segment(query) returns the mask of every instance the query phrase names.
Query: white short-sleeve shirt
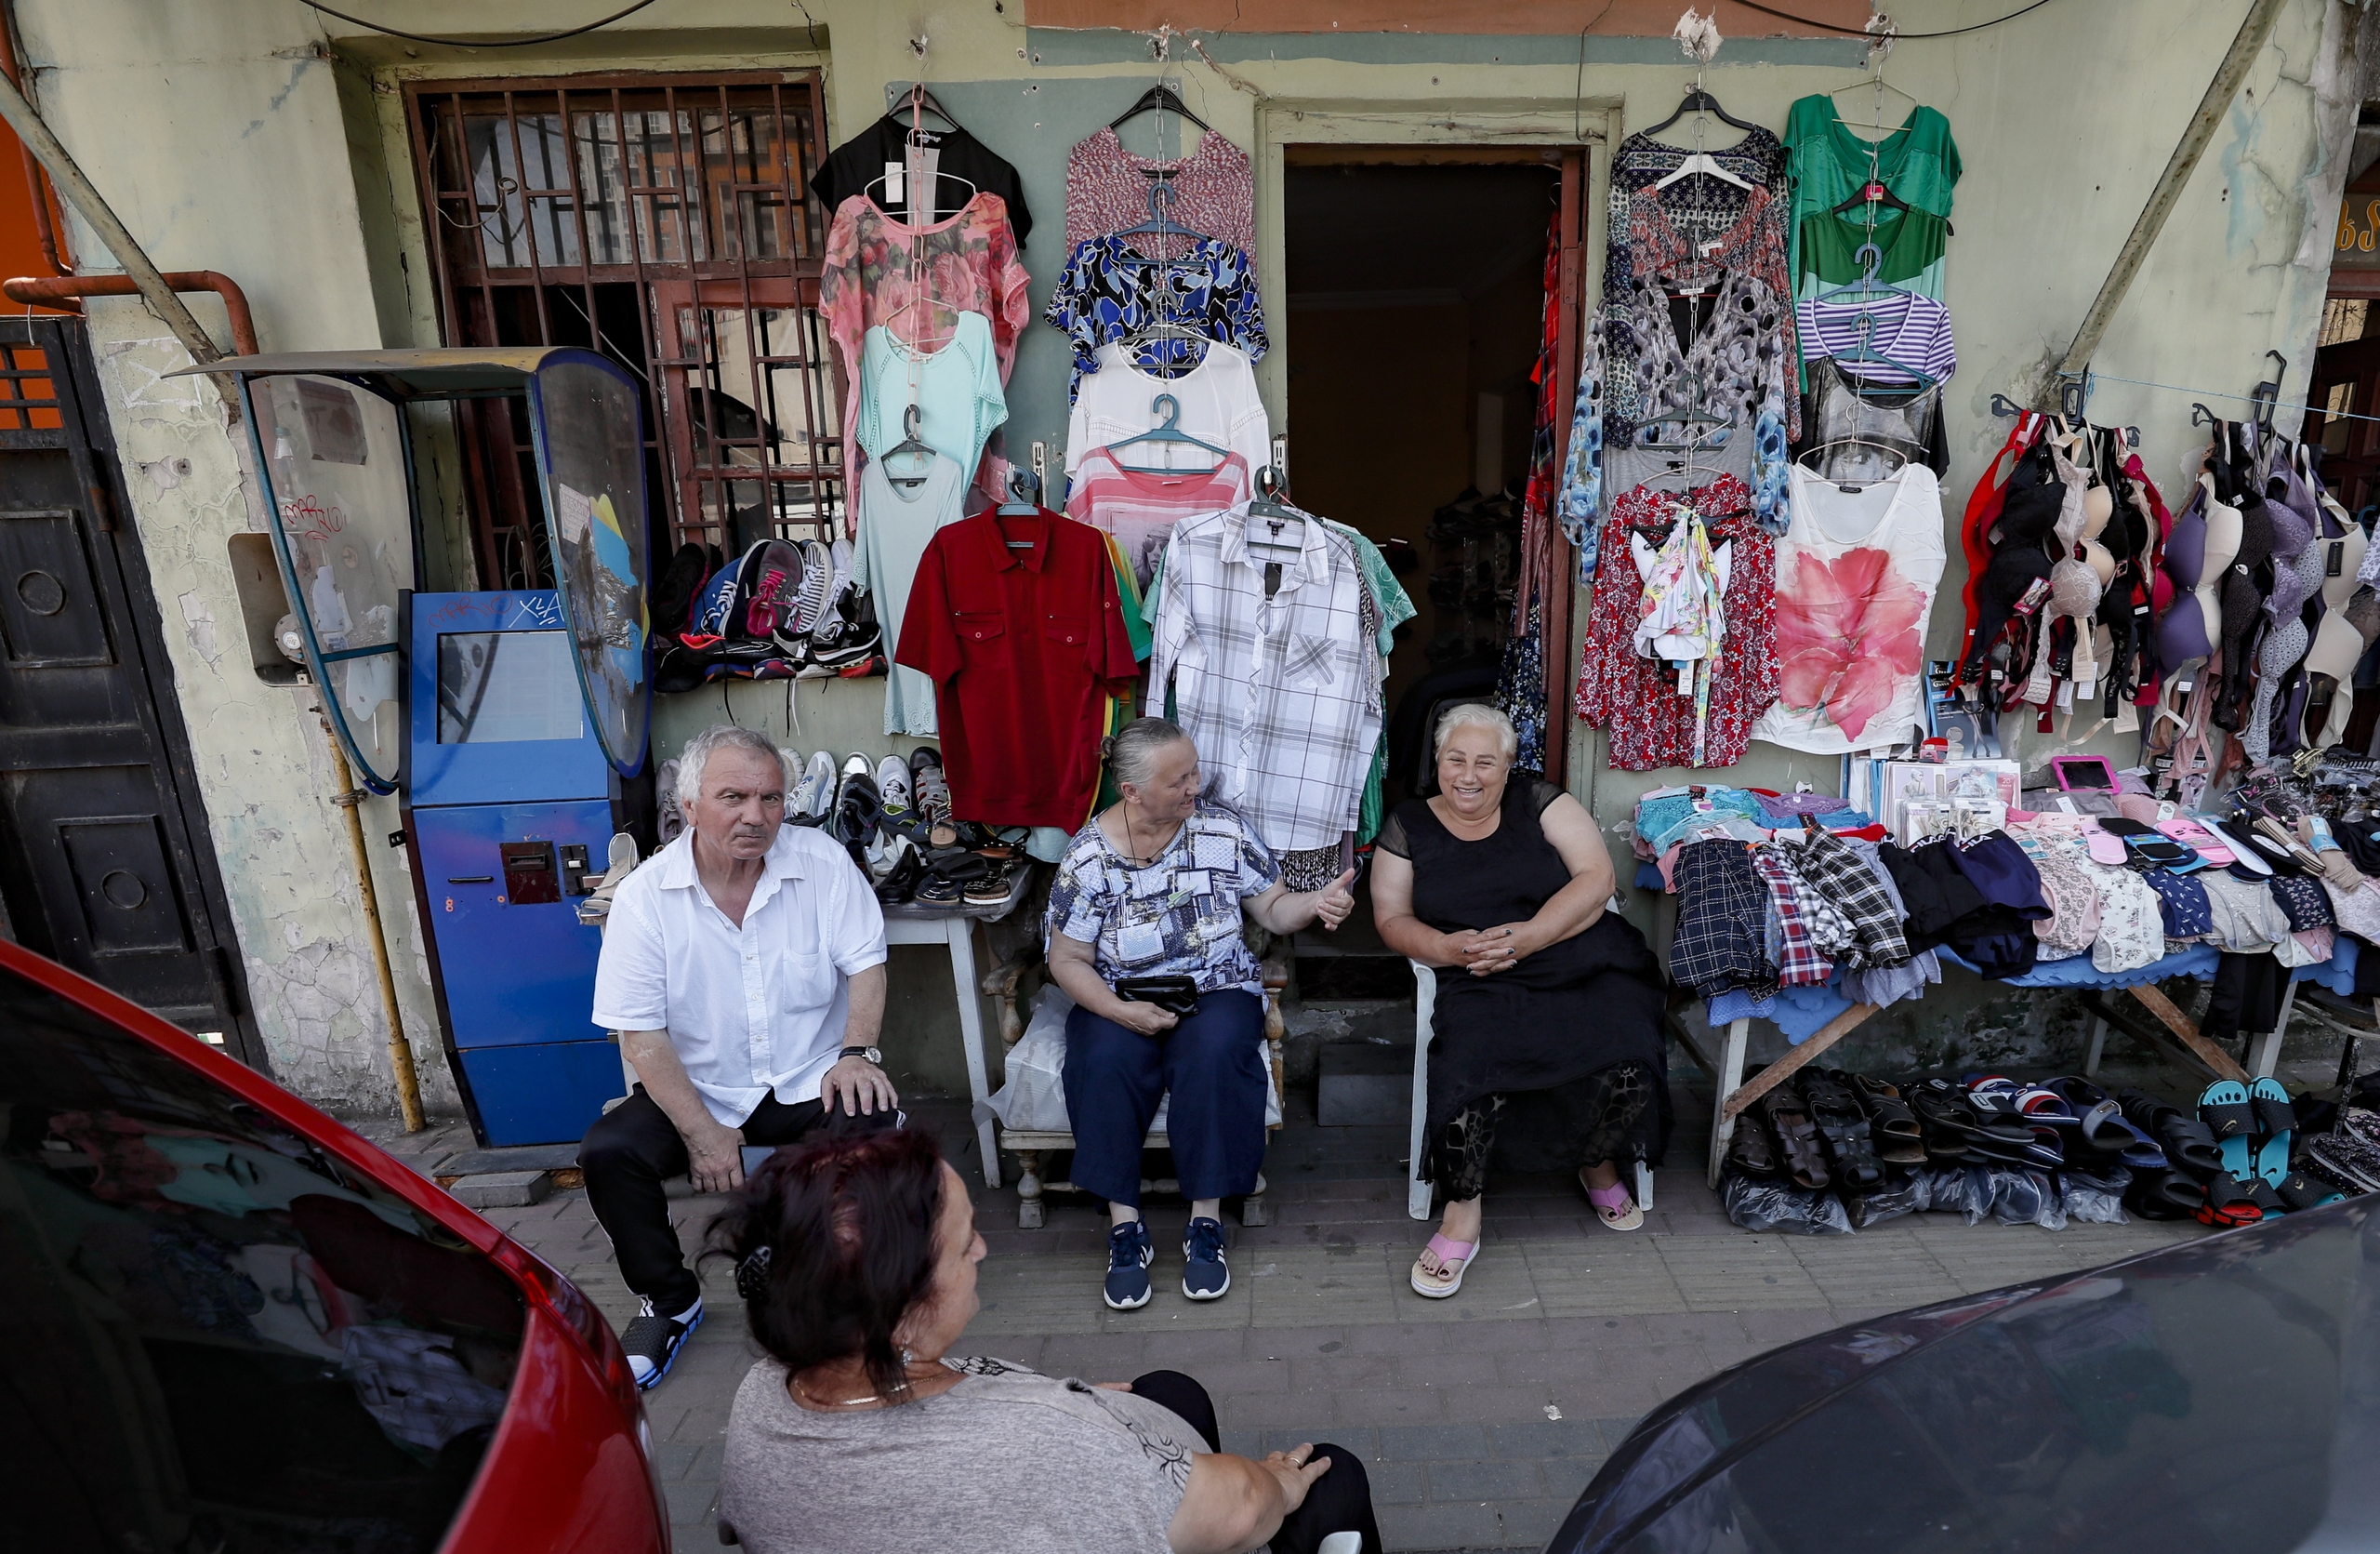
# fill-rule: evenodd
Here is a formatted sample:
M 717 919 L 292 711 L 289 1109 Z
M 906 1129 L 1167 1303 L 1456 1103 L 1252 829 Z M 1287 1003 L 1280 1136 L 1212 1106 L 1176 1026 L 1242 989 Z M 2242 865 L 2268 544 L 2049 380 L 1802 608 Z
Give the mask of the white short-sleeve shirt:
M 818 1098 L 823 1076 L 838 1059 L 848 1020 L 848 977 L 888 960 L 881 908 L 844 848 L 814 829 L 784 827 L 770 849 L 740 928 L 722 912 L 698 882 L 691 829 L 628 877 L 614 898 L 599 961 L 592 1020 L 612 1030 L 667 1029 L 680 1060 L 714 1118 L 730 1127 L 742 1124 L 768 1094 L 789 1105 Z

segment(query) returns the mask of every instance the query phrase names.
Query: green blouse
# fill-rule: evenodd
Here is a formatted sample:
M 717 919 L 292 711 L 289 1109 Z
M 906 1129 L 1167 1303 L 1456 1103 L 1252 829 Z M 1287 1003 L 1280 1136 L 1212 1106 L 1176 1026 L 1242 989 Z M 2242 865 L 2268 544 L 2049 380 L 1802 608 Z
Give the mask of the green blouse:
M 1854 197 L 1872 171 L 1897 198 L 1915 210 L 1947 219 L 1951 212 L 1954 187 L 1963 169 L 1948 119 L 1937 110 L 1921 105 L 1912 110 L 1901 127 L 1878 142 L 1856 133 L 1844 123 L 1831 98 L 1816 93 L 1792 103 L 1784 138 L 1788 170 L 1793 181 L 1790 268 L 1796 279 L 1803 273 L 1803 222 Z

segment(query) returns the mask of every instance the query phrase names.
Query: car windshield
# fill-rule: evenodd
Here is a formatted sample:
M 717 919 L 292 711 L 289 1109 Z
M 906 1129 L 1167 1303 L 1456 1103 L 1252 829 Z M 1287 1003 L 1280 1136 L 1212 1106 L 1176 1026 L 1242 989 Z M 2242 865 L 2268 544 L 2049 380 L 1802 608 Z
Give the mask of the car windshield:
M 21 1491 L 11 1497 L 12 1539 L 28 1547 L 401 1554 L 435 1549 L 471 1483 L 511 1388 L 525 1317 L 518 1288 L 492 1260 L 231 1091 L 17 973 L 0 967 L 0 1280 L 19 1325 L 0 1400 L 0 1454 Z

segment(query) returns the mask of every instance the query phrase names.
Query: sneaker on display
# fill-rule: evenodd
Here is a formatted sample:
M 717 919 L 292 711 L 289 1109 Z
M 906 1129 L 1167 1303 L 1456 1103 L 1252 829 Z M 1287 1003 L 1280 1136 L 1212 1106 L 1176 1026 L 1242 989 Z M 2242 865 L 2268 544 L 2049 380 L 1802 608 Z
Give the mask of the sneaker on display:
M 834 578 L 833 555 L 825 543 L 813 539 L 804 546 L 802 555 L 803 568 L 797 606 L 791 624 L 791 634 L 804 637 L 816 629 L 828 603 Z
M 803 778 L 787 804 L 787 818 L 792 823 L 815 825 L 831 812 L 837 783 L 837 768 L 833 757 L 822 750 L 813 753 L 809 762 Z
M 1153 1245 L 1144 1222 L 1137 1221 L 1113 1227 L 1110 1233 L 1110 1266 L 1104 1282 L 1104 1299 L 1111 1309 L 1136 1309 L 1147 1304 L 1152 1293 L 1147 1269 L 1153 1258 Z
M 641 1314 L 630 1321 L 619 1339 L 639 1389 L 650 1389 L 665 1377 L 693 1331 L 700 1325 L 705 1312 L 699 1295 L 691 1307 L 672 1317 L 655 1313 L 650 1297 L 641 1300 Z
M 905 759 L 896 755 L 888 755 L 877 767 L 876 779 L 886 818 L 896 823 L 907 821 L 912 806 L 912 793 L 908 767 Z

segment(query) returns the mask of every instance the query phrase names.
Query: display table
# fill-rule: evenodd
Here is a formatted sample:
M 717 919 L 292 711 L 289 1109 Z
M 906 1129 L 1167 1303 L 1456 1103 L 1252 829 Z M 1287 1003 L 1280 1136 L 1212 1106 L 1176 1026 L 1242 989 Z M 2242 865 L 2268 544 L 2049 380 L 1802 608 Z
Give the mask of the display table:
M 1001 1184 L 994 1125 L 985 1103 L 990 1094 L 982 1003 L 985 994 L 979 983 L 973 939 L 976 923 L 1000 921 L 1009 915 L 1031 890 L 1035 870 L 1030 864 L 1015 871 L 1009 896 L 1001 903 L 935 908 L 906 904 L 883 909 L 887 945 L 944 945 L 948 953 L 985 1184 L 997 1189 Z
M 2096 1073 L 2109 1026 L 2123 1030 L 2179 1067 L 2241 1082 L 2272 1074 L 2300 981 L 2313 980 L 2341 993 L 2352 992 L 2359 946 L 2342 934 L 2331 960 L 2294 968 L 2274 1028 L 2253 1038 L 2246 1069 L 2208 1038 L 2154 984 L 2173 976 L 2209 976 L 2220 956 L 2212 946 L 2196 945 L 2128 973 L 2098 973 L 2086 955 L 2043 963 L 2024 976 L 1996 979 L 2009 988 L 2082 990 L 2094 1021 L 2082 1073 Z M 1852 1003 L 1829 984 L 1783 990 L 1772 1017 L 1788 1038 L 1789 1051 L 1747 1082 L 1743 1077 L 1751 1018 L 1729 1020 L 1719 1053 L 1712 1053 L 1699 1042 L 1684 1012 L 1695 1008 L 1694 1002 L 1671 1008 L 1672 1033 L 1716 1082 L 1717 1098 L 1707 1165 L 1707 1181 L 1716 1189 L 1737 1119 L 1765 1094 L 1878 1012 L 1877 1006 Z M 2100 995 L 2125 992 L 2154 1016 L 2154 1023 L 2136 1019 Z M 1979 976 L 1976 968 L 1944 947 L 1934 950 L 1943 964 Z

